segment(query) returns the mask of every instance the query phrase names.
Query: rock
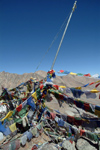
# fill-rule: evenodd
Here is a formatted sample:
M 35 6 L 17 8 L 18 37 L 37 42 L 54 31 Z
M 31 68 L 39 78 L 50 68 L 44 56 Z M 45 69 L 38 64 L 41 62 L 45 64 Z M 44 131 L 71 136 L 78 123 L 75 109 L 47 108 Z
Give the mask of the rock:
M 80 150 L 97 150 L 97 148 L 89 143 L 88 141 L 80 138 L 77 142 L 76 145 L 77 149 Z
M 67 140 L 63 142 L 62 147 L 63 148 L 67 150 L 75 150 L 74 144 L 71 144 L 71 142 Z M 73 141 L 73 143 L 74 143 L 74 142 Z
M 100 140 L 99 142 L 99 150 L 100 150 Z
M 2 141 L 4 137 L 2 132 L 0 132 L 0 141 Z
M 51 144 L 47 144 L 43 146 L 41 150 L 58 150 L 56 147 Z
M 67 115 L 74 116 L 74 113 L 72 111 L 68 110 L 66 111 L 65 111 Z

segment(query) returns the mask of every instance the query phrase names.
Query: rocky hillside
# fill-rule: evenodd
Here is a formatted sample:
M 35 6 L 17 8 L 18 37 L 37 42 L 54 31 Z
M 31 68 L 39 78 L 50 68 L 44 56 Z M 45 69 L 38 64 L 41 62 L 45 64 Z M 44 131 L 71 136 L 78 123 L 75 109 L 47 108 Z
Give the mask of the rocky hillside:
M 44 71 L 38 71 L 34 73 L 25 73 L 21 75 L 8 73 L 9 72 L 4 72 L 0 72 L 0 93 L 1 91 L 2 86 L 9 89 L 9 88 L 13 88 L 17 86 L 21 83 L 26 81 L 30 79 L 30 77 L 34 77 L 39 80 L 45 78 L 47 73 Z M 75 87 L 79 87 L 85 85 L 85 84 L 98 81 L 100 79 L 98 79 L 83 77 L 68 75 L 64 75 L 66 76 L 56 76 L 56 77 L 53 81 L 54 84 L 60 85 L 64 85 L 68 88 Z M 98 146 L 97 143 L 93 142 L 94 141 L 87 140 L 83 138 L 80 138 L 76 143 L 76 147 L 74 141 L 72 145 L 68 140 L 63 143 L 62 147 L 64 147 L 61 149 L 76 150 L 98 150 Z M 77 117 L 79 117 L 79 113 L 78 112 L 74 107 L 70 107 L 68 104 L 64 103 L 63 102 L 62 107 L 59 107 L 58 101 L 53 97 L 53 100 L 49 103 L 50 102 L 46 102 L 46 106 L 53 109 L 54 110 L 58 110 L 63 114 L 72 116 Z M 42 133 L 39 137 L 34 138 L 29 142 L 27 142 L 25 147 L 20 147 L 19 150 L 23 150 L 25 149 L 30 150 L 34 144 L 34 143 L 37 144 L 41 142 L 41 143 L 45 143 L 45 142 L 50 140 L 48 136 L 46 134 Z M 86 99 L 86 97 L 84 93 L 81 97 L 81 100 L 87 101 L 88 103 L 92 103 L 98 105 L 100 105 L 99 92 L 97 95 L 97 98 L 93 99 L 89 98 L 90 99 Z M 44 147 L 40 150 L 50 150 L 57 149 L 54 145 L 53 147 L 53 143 L 50 144 L 42 146 Z M 82 88 L 82 90 L 90 90 L 94 89 L 96 84 L 95 84 Z M 84 111 L 80 109 L 80 112 L 83 113 L 84 113 Z M 100 86 L 99 85 L 97 89 L 100 90 Z M 67 94 L 70 96 L 72 96 L 72 94 Z M 87 115 L 87 112 L 86 113 Z
M 45 78 L 47 73 L 45 71 L 39 70 L 41 71 L 38 71 L 34 73 L 25 73 L 21 75 L 13 73 L 3 72 L 5 71 L 1 72 L 0 73 L 0 92 L 1 94 L 1 89 L 3 85 L 6 88 L 13 88 L 17 86 L 21 83 L 26 81 L 30 79 L 30 77 L 34 77 L 39 80 Z M 55 84 L 60 85 L 65 85 L 67 87 L 77 87 L 85 85 L 85 84 L 98 81 L 99 79 L 90 78 L 86 77 L 75 76 L 68 74 L 70 75 L 60 76 L 56 76 L 56 77 L 53 81 Z M 98 92 L 97 97 L 94 101 L 94 99 L 88 99 L 88 102 L 90 102 L 94 104 L 94 103 L 100 105 L 99 93 Z M 88 86 L 84 88 L 81 89 L 83 90 L 93 90 L 91 89 L 95 88 L 95 84 Z M 84 94 L 83 93 L 82 100 L 87 101 L 87 100 Z M 100 86 L 98 86 L 98 90 L 100 90 Z
M 46 72 L 42 71 L 38 71 L 35 73 L 25 73 L 21 75 L 18 74 L 5 72 L 3 71 L 4 72 L 0 72 L 0 93 L 1 91 L 2 86 L 6 87 L 4 88 L 13 88 L 17 86 L 21 83 L 26 81 L 30 79 L 30 77 L 34 77 L 38 79 L 39 80 L 45 77 L 46 77 Z

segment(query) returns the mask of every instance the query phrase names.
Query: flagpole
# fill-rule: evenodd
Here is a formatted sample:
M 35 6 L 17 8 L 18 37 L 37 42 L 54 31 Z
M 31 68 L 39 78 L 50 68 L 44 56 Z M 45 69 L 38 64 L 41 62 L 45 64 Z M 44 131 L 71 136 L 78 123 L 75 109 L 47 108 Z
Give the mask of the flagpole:
M 53 69 L 55 62 L 57 58 L 57 56 L 61 46 L 63 40 L 68 27 L 70 21 L 73 13 L 76 7 L 76 5 L 77 1 L 75 1 L 70 15 L 67 23 L 63 34 L 59 45 L 58 49 L 56 53 L 56 55 L 54 59 L 53 63 L 51 67 L 51 71 Z

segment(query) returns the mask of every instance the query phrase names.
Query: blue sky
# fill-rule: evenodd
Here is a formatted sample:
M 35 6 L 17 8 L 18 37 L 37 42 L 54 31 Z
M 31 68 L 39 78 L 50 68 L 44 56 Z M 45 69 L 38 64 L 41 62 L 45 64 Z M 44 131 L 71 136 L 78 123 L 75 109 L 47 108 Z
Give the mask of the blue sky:
M 0 72 L 4 71 L 6 72 L 22 74 L 25 73 L 35 72 L 38 65 L 39 67 L 37 70 L 41 70 L 48 71 L 51 67 L 57 50 L 64 30 L 64 28 L 57 38 L 44 59 L 43 60 L 40 65 L 39 64 L 41 60 L 44 56 L 55 36 L 59 31 L 66 18 L 70 13 L 74 3 L 74 0 L 0 0 Z M 100 14 L 100 0 L 77 0 L 77 7 L 72 17 L 70 22 L 64 39 L 62 44 L 56 61 L 54 66 L 54 70 L 57 71 L 61 70 L 61 69 L 78 73 L 88 73 L 92 74 L 92 75 L 96 73 L 100 74 Z

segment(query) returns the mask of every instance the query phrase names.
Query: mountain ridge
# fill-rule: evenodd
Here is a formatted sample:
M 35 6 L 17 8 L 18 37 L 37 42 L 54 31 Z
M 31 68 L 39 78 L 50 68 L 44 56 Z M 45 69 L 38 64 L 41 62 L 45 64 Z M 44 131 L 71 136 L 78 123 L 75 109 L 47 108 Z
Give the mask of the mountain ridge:
M 2 86 L 9 89 L 10 88 L 14 88 L 23 82 L 25 82 L 31 78 L 32 77 L 37 79 L 40 80 L 46 77 L 47 73 L 47 72 L 40 70 L 34 73 L 25 73 L 21 75 L 16 73 L 11 73 L 3 71 L 4 72 L 0 72 L 0 94 L 2 91 Z M 89 83 L 98 81 L 99 79 L 92 78 L 81 76 L 76 76 L 68 74 L 69 75 L 59 76 L 56 75 L 56 78 L 53 79 L 53 83 L 58 85 L 60 85 L 58 86 L 63 85 L 67 87 L 65 88 L 78 87 L 84 86 L 84 85 Z M 94 103 L 94 102 L 99 105 L 100 105 L 99 93 L 98 92 L 97 97 L 95 102 L 94 99 L 88 99 L 88 102 Z M 90 86 L 84 87 L 86 88 L 82 87 L 82 90 L 91 90 L 95 88 L 95 85 L 98 83 L 94 84 Z M 87 101 L 86 97 L 84 95 L 83 93 L 82 100 Z M 100 89 L 99 85 L 97 89 L 100 90 Z M 73 95 L 69 94 L 67 94 L 71 96 Z

